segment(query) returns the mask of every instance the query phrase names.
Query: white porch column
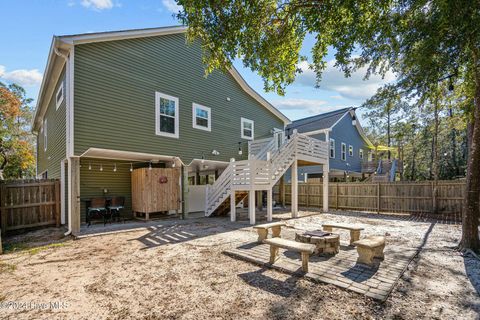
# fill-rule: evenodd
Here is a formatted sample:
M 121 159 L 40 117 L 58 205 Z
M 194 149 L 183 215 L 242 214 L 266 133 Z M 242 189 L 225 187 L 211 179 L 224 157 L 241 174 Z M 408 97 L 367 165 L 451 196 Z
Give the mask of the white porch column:
M 273 209 L 272 196 L 272 188 L 271 188 L 267 190 L 267 221 L 270 222 L 272 221 L 272 213 Z
M 322 166 L 323 172 L 323 212 L 328 212 L 329 208 L 329 164 L 325 164 Z
M 80 231 L 81 218 L 80 207 L 80 158 L 76 157 L 69 157 L 68 160 L 68 194 L 69 222 L 68 220 L 70 230 L 73 235 L 78 235 Z
M 291 214 L 292 218 L 297 218 L 298 216 L 298 164 L 296 159 L 295 159 L 291 167 Z
M 328 148 L 327 163 L 322 166 L 323 176 L 323 212 L 328 212 L 329 206 L 329 175 L 330 143 L 330 135 L 329 131 L 325 131 L 325 139 L 327 143 Z
M 231 190 L 230 201 L 230 218 L 231 222 L 235 222 L 236 220 L 236 203 L 235 194 L 235 190 Z
M 249 214 L 250 224 L 253 225 L 255 224 L 255 191 L 250 189 L 248 197 L 249 201 L 248 210 L 249 208 Z

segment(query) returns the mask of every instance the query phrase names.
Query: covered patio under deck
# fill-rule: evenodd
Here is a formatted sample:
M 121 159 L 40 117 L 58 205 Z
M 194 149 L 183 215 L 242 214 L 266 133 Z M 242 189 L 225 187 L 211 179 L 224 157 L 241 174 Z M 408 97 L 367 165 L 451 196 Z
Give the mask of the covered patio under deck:
M 135 205 L 135 201 L 142 201 L 143 197 L 134 196 L 135 188 L 132 188 L 134 174 L 143 168 L 148 174 L 160 170 L 176 172 L 164 181 L 155 181 L 169 188 L 173 191 L 159 195 L 169 202 L 168 208 L 163 208 L 157 212 L 178 213 L 187 212 L 184 207 L 183 185 L 187 185 L 187 172 L 186 167 L 179 157 L 154 154 L 95 148 L 89 148 L 82 156 L 68 159 L 67 176 L 68 176 L 67 193 L 69 232 L 76 236 L 80 234 L 81 226 L 87 224 L 88 208 L 92 199 L 104 199 L 119 198 L 124 199 L 121 214 L 122 220 L 134 218 L 134 211 L 152 210 L 148 208 L 139 209 Z M 148 203 L 153 203 L 157 201 L 152 198 Z M 162 177 L 171 175 L 161 173 Z M 158 190 L 151 192 L 158 194 Z

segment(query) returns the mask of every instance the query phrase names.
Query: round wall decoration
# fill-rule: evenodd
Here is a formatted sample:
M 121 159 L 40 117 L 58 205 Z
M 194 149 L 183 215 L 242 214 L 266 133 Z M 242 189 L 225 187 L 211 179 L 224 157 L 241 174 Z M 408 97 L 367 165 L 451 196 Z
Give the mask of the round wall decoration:
M 160 176 L 159 181 L 161 184 L 164 184 L 168 182 L 168 178 L 165 176 Z

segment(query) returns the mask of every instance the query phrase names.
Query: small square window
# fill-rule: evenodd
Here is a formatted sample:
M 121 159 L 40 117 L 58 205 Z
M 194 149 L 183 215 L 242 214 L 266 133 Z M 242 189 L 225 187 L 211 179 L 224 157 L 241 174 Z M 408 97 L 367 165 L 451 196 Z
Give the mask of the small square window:
M 179 103 L 178 98 L 157 92 L 156 93 L 155 97 L 156 99 L 156 134 L 164 136 L 178 138 L 179 136 L 179 114 L 178 107 Z
M 193 116 L 193 128 L 209 131 L 211 131 L 211 109 L 207 107 L 194 103 L 193 104 L 193 112 L 192 110 Z
M 56 96 L 56 109 L 58 109 L 63 101 L 64 99 L 64 83 L 62 82 L 57 91 Z
M 253 140 L 254 136 L 254 121 L 245 118 L 241 118 L 241 138 L 251 140 Z

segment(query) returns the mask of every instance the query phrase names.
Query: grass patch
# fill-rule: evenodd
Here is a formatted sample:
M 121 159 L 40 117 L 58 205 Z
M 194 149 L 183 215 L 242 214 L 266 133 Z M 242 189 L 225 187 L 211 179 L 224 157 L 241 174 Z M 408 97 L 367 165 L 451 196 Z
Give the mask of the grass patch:
M 12 264 L 4 263 L 5 262 L 0 262 L 0 273 L 7 272 L 12 272 L 16 270 L 16 265 Z M 1 298 L 0 296 L 0 300 L 1 302 Z
M 69 245 L 68 243 L 64 242 L 47 244 L 42 246 L 34 247 L 29 246 L 26 242 L 17 242 L 19 243 L 5 244 L 4 247 L 4 253 L 9 253 L 18 252 L 27 253 L 31 255 L 34 255 L 40 252 L 47 250 L 51 248 L 61 247 Z
M 26 251 L 31 255 L 33 255 L 46 250 L 53 248 L 59 247 L 63 247 L 69 245 L 68 243 L 63 242 L 61 243 L 54 243 L 42 246 L 31 248 Z

